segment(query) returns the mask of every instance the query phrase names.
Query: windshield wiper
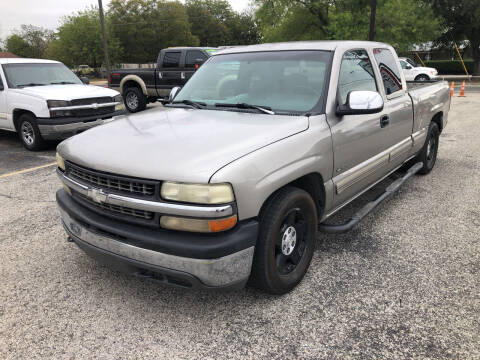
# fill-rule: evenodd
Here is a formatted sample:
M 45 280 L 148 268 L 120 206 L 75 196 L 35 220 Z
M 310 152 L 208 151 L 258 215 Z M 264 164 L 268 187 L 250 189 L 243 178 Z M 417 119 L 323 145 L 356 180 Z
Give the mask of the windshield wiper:
M 185 100 L 177 101 L 172 102 L 171 104 L 184 104 L 198 109 L 202 108 L 206 106 L 206 104 L 207 103 L 194 101 L 186 99 Z
M 266 106 L 262 106 L 244 103 L 216 103 L 215 106 L 218 107 L 230 107 L 244 109 L 255 109 L 267 114 L 274 115 L 275 113 L 271 108 L 271 107 Z
M 26 83 L 28 84 L 21 84 L 16 86 L 18 87 L 22 87 L 37 86 L 44 86 L 48 84 L 31 83 Z
M 66 81 L 62 81 L 58 82 L 52 82 L 49 84 L 75 84 L 77 83 Z

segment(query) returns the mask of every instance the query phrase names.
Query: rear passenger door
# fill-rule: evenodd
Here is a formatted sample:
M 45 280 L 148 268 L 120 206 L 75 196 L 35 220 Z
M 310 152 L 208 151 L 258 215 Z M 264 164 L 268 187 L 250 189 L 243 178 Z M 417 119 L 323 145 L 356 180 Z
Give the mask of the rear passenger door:
M 176 86 L 181 86 L 182 82 L 181 67 L 182 50 L 166 50 L 164 53 L 160 63 L 160 66 L 158 70 L 159 84 L 158 89 L 170 89 Z
M 184 73 L 185 75 L 183 81 L 184 85 L 193 75 L 196 70 L 207 60 L 208 56 L 201 50 L 196 49 L 194 50 L 186 50 L 184 69 Z

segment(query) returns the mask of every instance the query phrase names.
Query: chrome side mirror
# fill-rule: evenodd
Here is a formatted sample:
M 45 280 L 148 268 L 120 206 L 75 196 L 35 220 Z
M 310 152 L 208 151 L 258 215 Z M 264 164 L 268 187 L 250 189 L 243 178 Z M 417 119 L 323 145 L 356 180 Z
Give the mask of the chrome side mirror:
M 384 105 L 382 97 L 378 92 L 372 91 L 352 91 L 348 93 L 347 98 L 345 104 L 337 106 L 336 114 L 341 116 L 343 115 L 370 114 L 377 113 L 383 110 Z
M 169 96 L 168 101 L 171 102 L 173 101 L 175 97 L 181 89 L 181 87 L 175 86 L 177 87 L 173 87 L 170 92 Z

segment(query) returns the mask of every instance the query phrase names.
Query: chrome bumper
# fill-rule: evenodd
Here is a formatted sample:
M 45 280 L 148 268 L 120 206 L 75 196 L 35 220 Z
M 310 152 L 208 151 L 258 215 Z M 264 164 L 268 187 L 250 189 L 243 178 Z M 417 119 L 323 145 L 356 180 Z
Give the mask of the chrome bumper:
M 198 259 L 182 257 L 158 252 L 134 246 L 100 234 L 95 233 L 85 227 L 70 217 L 65 211 L 60 208 L 62 221 L 68 233 L 74 237 L 88 244 L 99 251 L 107 252 L 135 262 L 185 273 L 193 276 L 199 280 L 206 287 L 227 287 L 232 284 L 246 282 L 250 274 L 254 251 L 254 246 L 245 249 L 223 257 L 214 259 Z

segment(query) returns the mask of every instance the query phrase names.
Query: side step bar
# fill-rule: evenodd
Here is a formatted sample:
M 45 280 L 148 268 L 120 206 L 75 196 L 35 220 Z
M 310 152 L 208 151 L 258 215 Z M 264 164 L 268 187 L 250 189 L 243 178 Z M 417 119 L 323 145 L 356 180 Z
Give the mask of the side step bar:
M 334 234 L 342 233 L 346 232 L 350 230 L 355 226 L 366 216 L 370 213 L 380 204 L 386 199 L 390 196 L 401 187 L 405 181 L 420 170 L 424 166 L 420 161 L 409 168 L 405 175 L 403 177 L 399 178 L 392 183 L 386 188 L 385 192 L 376 199 L 368 203 L 362 208 L 353 215 L 349 221 L 343 224 L 338 225 L 334 225 L 330 224 L 320 223 L 317 229 L 322 232 Z

